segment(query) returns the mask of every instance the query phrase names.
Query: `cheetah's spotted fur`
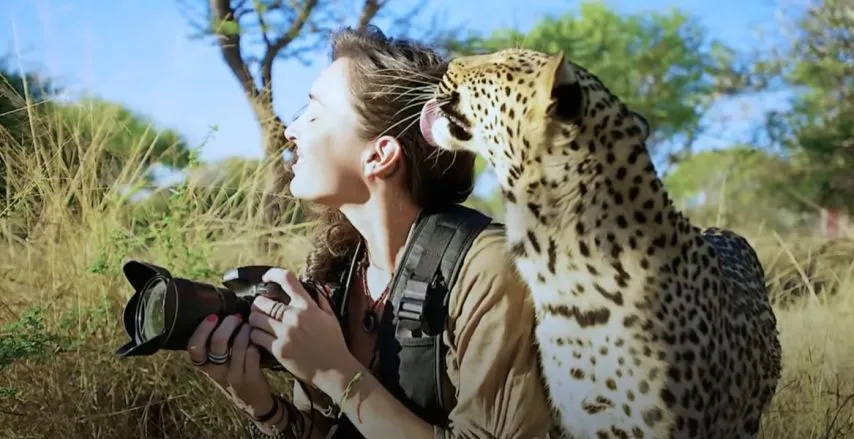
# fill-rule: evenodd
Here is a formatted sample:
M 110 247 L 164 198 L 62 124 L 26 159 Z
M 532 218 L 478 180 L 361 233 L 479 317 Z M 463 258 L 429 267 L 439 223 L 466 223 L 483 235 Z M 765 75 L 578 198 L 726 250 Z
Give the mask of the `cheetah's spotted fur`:
M 747 240 L 727 230 L 695 228 L 673 205 L 653 167 L 645 145 L 649 130 L 646 120 L 629 109 L 590 72 L 559 56 L 515 48 L 488 54 L 455 58 L 422 114 L 422 131 L 432 144 L 448 150 L 471 150 L 488 159 L 500 180 L 505 202 L 507 237 L 519 269 L 533 293 L 538 319 L 536 334 L 544 377 L 558 421 L 570 438 L 665 438 L 670 437 L 755 438 L 762 416 L 776 390 L 781 368 L 781 353 L 775 317 L 766 295 L 763 268 Z

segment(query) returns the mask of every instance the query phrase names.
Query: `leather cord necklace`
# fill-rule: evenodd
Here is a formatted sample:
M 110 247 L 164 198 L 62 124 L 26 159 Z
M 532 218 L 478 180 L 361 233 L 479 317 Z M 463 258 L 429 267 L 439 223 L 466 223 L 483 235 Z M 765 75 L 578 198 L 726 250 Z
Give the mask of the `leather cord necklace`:
M 376 309 L 385 302 L 390 291 L 394 278 L 394 271 L 392 271 L 389 281 L 379 298 L 368 306 L 363 315 L 361 323 L 361 327 L 364 332 L 371 333 L 377 329 L 379 321 L 379 317 L 377 316 Z M 360 274 L 362 278 L 363 286 L 368 302 L 372 301 L 367 279 L 367 270 L 369 263 L 369 258 L 367 248 L 365 245 L 363 260 L 361 261 Z M 415 219 L 410 226 L 407 237 L 406 242 L 408 242 L 412 235 L 415 225 L 423 212 L 420 208 Z
M 368 262 L 366 251 L 365 257 L 361 263 L 360 275 L 362 279 L 363 289 L 369 304 L 362 316 L 361 325 L 362 330 L 367 333 L 371 333 L 377 329 L 379 321 L 379 317 L 377 314 L 377 308 L 384 303 L 390 290 L 391 280 L 389 281 L 380 297 L 376 301 L 370 302 L 372 300 L 368 284 L 367 275 Z

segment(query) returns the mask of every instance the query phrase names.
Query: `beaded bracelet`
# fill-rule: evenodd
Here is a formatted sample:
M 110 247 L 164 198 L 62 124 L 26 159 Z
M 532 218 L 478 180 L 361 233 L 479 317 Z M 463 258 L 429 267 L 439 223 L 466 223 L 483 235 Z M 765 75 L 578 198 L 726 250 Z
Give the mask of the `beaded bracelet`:
M 265 433 L 254 423 L 250 423 L 249 428 L 249 435 L 251 439 L 292 439 L 298 436 L 289 436 L 287 431 L 282 431 L 272 436 Z

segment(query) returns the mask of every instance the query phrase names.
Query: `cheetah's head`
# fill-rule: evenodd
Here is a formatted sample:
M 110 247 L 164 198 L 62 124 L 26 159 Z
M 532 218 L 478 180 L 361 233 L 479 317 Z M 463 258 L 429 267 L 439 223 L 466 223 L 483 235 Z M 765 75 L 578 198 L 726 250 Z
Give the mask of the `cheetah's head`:
M 563 52 L 553 55 L 526 49 L 506 49 L 488 54 L 457 57 L 450 62 L 447 71 L 436 88 L 433 98 L 424 105 L 421 114 L 421 131 L 429 143 L 436 147 L 449 150 L 467 150 L 480 154 L 499 170 L 537 158 L 543 153 L 561 145 L 569 145 L 581 135 L 593 135 L 594 129 L 608 113 L 629 114 L 621 102 L 611 95 L 593 75 L 565 59 Z M 639 115 L 635 118 L 620 117 L 621 122 L 631 119 L 635 138 L 647 136 L 648 128 L 644 120 Z M 618 118 L 613 116 L 608 123 L 614 123 Z

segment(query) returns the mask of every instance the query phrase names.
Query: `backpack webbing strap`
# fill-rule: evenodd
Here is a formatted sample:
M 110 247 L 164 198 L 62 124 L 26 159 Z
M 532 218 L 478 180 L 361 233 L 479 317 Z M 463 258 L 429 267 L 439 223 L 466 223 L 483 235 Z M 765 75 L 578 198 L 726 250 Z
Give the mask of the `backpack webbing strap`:
M 415 335 L 420 333 L 435 334 L 442 332 L 444 323 L 445 302 L 447 291 L 453 283 L 462 262 L 462 257 L 475 237 L 491 222 L 491 218 L 475 210 L 457 205 L 443 212 L 428 216 L 414 232 L 413 243 L 409 248 L 399 282 L 403 282 L 401 294 L 393 294 L 392 301 L 398 326 L 409 330 Z

